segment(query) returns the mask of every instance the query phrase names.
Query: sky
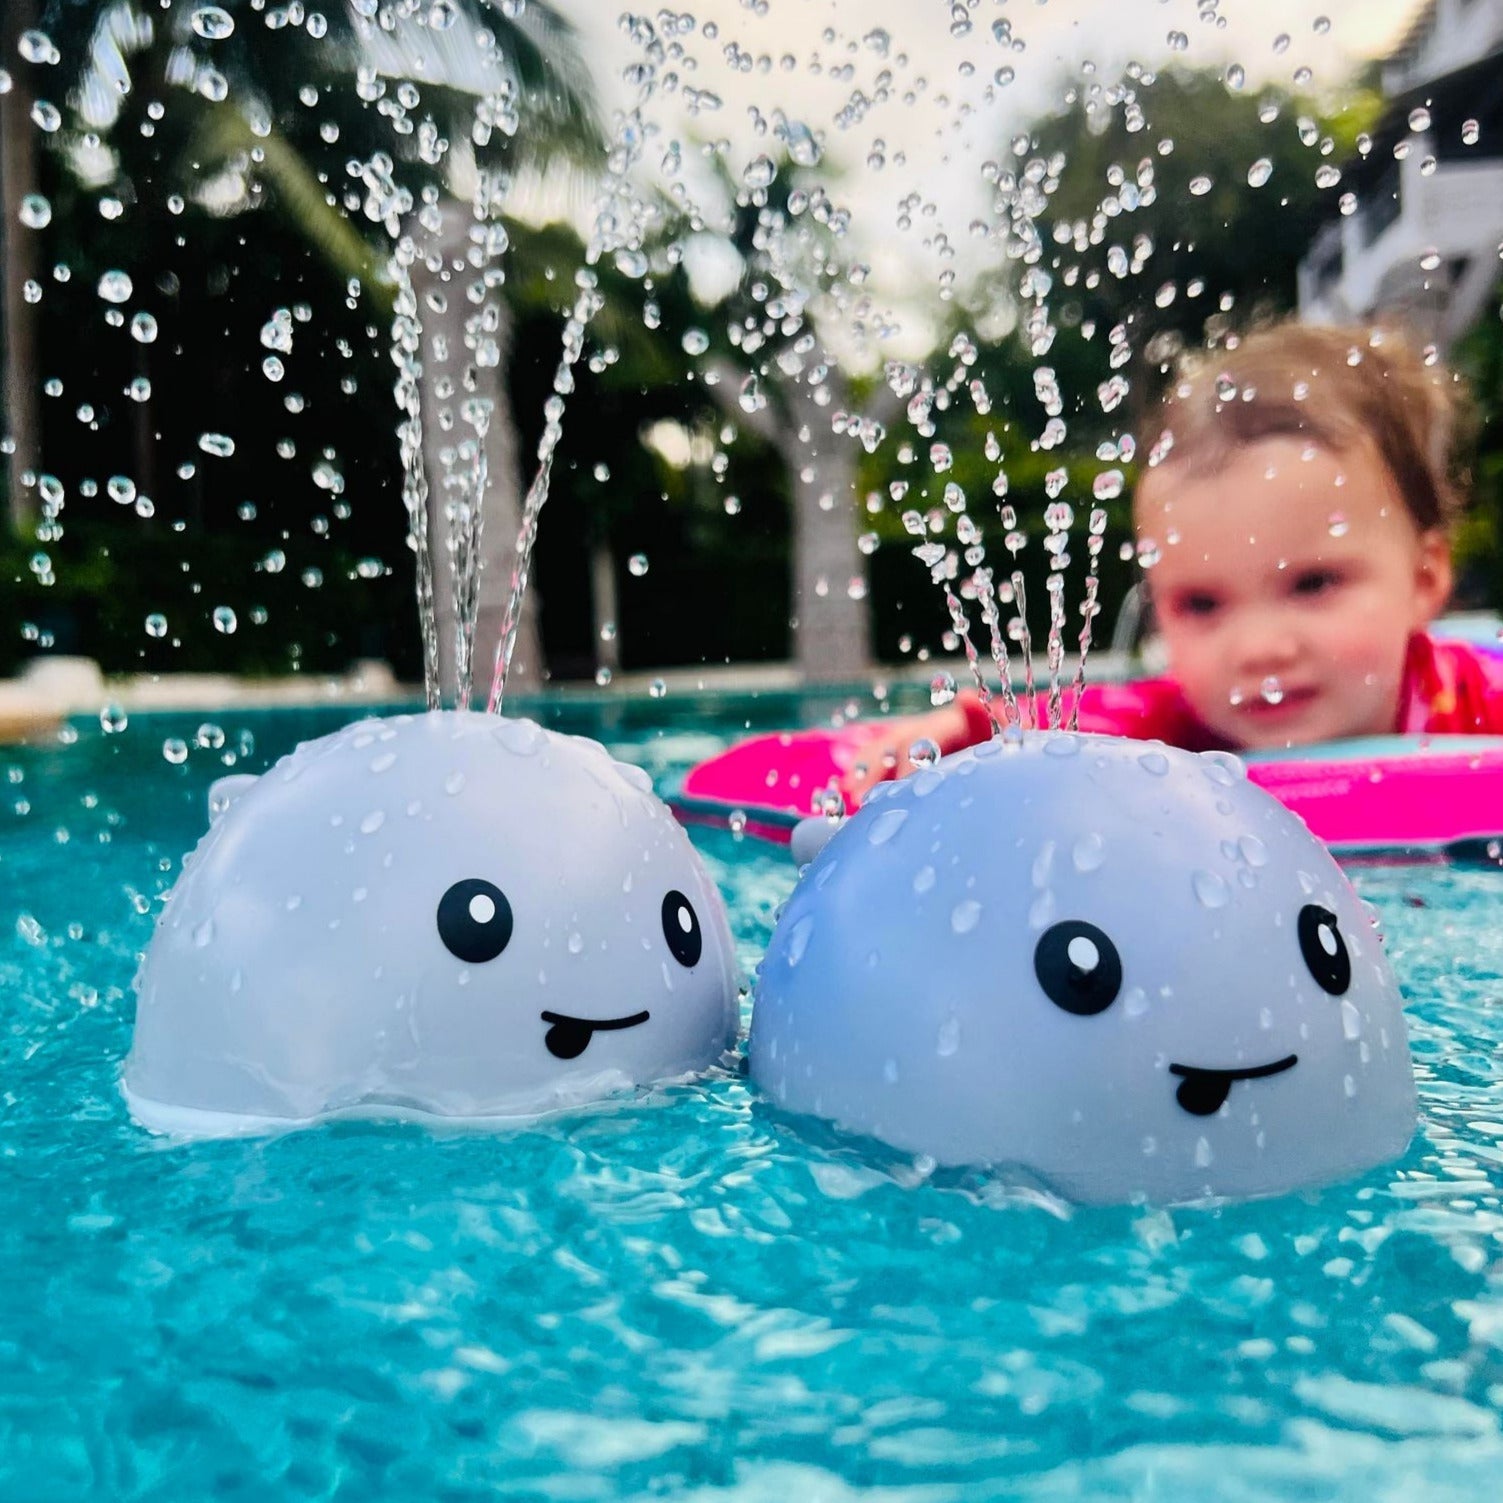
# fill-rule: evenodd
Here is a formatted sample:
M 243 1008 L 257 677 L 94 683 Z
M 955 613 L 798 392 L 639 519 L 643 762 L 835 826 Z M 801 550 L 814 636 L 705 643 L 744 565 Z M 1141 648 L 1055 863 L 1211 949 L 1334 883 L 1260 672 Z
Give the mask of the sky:
M 697 142 L 722 138 L 736 174 L 760 154 L 781 155 L 767 129 L 779 111 L 807 127 L 824 148 L 816 178 L 826 174 L 832 194 L 852 212 L 851 254 L 871 262 L 873 292 L 912 305 L 915 280 L 928 278 L 937 297 L 940 263 L 932 248 L 935 231 L 948 235 L 962 279 L 973 266 L 978 242 L 967 230 L 989 201 L 982 165 L 1001 156 L 1018 127 L 1060 103 L 1064 86 L 1087 75 L 1108 83 L 1131 61 L 1156 69 L 1174 60 L 1190 66 L 1242 66 L 1248 90 L 1293 83 L 1296 69 L 1312 70 L 1306 89 L 1335 91 L 1361 61 L 1390 51 L 1421 7 L 1421 0 L 1095 0 L 766 0 L 701 0 L 684 15 L 679 34 L 686 53 L 676 94 L 655 99 L 649 116 L 661 134 L 645 156 L 650 163 L 675 136 L 692 159 Z M 623 8 L 611 0 L 555 0 L 577 26 L 609 109 L 629 98 L 620 73 L 635 55 L 616 21 Z M 695 107 L 694 91 L 707 91 L 721 100 L 719 108 Z M 875 102 L 883 73 L 890 75 L 890 98 Z M 906 229 L 900 223 L 904 200 L 911 205 Z

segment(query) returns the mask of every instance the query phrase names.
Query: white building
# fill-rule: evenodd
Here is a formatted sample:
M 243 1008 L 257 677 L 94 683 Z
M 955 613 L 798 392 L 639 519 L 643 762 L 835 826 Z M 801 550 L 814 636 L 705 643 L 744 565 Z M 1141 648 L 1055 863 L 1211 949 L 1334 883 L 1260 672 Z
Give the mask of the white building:
M 1446 347 L 1476 320 L 1498 279 L 1503 238 L 1503 0 L 1426 0 L 1381 75 L 1387 106 L 1366 155 L 1346 168 L 1342 188 L 1354 195 L 1356 208 L 1319 232 L 1299 268 L 1300 312 L 1314 321 L 1333 322 L 1390 314 L 1406 319 L 1422 336 Z

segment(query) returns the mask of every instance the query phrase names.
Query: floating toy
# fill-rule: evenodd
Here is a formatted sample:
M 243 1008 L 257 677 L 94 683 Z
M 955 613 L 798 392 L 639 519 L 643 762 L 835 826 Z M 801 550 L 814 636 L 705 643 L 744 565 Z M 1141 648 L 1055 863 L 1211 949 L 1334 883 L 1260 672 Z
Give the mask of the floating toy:
M 1005 1166 L 1083 1203 L 1262 1196 L 1342 1178 L 1399 1155 L 1416 1127 L 1416 1096 L 1399 990 L 1366 910 L 1328 851 L 1227 753 L 1190 754 L 1156 743 L 1056 732 L 997 739 L 877 789 L 812 859 L 777 924 L 757 984 L 750 1040 L 750 1076 L 777 1104 L 949 1165 Z
M 1299 815 L 1314 833 L 1339 854 L 1403 851 L 1464 853 L 1503 838 L 1503 737 L 1475 735 L 1390 735 L 1247 755 L 1249 778 Z M 833 789 L 837 795 L 858 765 L 874 758 L 873 746 L 892 735 L 892 721 L 856 721 L 839 728 L 765 734 L 751 738 L 692 768 L 674 802 L 685 819 L 743 825 L 747 833 L 787 842 L 795 826 Z
M 306 1123 L 341 1114 L 482 1118 L 525 1115 L 700 1070 L 715 1062 L 735 1034 L 737 979 L 727 919 L 716 887 L 644 772 L 613 760 L 599 744 L 496 715 L 439 711 L 360 723 L 300 746 L 260 777 L 223 779 L 211 793 L 212 822 L 169 897 L 136 980 L 138 1016 L 123 1083 L 131 1111 L 144 1125 L 174 1132 L 221 1133 Z

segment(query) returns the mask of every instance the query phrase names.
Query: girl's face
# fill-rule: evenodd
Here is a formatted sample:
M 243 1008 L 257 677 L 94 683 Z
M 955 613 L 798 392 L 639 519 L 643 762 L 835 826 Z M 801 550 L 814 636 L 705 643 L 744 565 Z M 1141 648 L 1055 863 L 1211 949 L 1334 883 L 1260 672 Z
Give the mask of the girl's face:
M 1152 540 L 1161 554 L 1148 578 L 1172 673 L 1193 709 L 1209 728 L 1233 745 L 1255 750 L 1394 731 L 1407 644 L 1444 606 L 1452 582 L 1447 538 L 1440 529 L 1420 533 L 1379 456 L 1366 444 L 1338 453 L 1280 436 L 1244 447 L 1219 473 L 1190 476 L 1172 458 L 1146 475 L 1134 500 L 1139 540 Z

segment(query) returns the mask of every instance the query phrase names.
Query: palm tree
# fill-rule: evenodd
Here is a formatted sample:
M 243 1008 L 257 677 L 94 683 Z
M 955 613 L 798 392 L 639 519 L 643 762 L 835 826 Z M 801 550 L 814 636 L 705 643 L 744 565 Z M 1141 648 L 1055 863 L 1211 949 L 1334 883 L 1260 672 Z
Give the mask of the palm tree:
M 162 203 L 168 181 L 190 190 L 151 226 L 164 240 L 193 231 L 224 247 L 228 228 L 265 216 L 313 251 L 332 287 L 349 287 L 378 338 L 391 328 L 399 306 L 392 248 L 404 248 L 417 305 L 403 315 L 423 375 L 416 445 L 432 485 L 407 488 L 413 532 L 433 534 L 440 652 L 429 668 L 429 681 L 455 683 L 470 637 L 451 578 L 444 466 L 466 425 L 483 412 L 489 441 L 485 462 L 465 461 L 484 508 L 466 502 L 458 513 L 485 512 L 478 609 L 483 629 L 498 616 L 509 573 L 503 554 L 517 530 L 517 449 L 504 381 L 507 314 L 500 274 L 506 237 L 496 229 L 506 181 L 529 163 L 560 160 L 582 167 L 597 150 L 587 79 L 570 27 L 538 0 L 515 16 L 488 0 L 471 0 L 390 25 L 367 16 L 368 7 L 331 6 L 326 27 L 268 27 L 260 14 L 195 23 L 185 7 L 164 15 L 136 0 L 100 0 L 82 30 L 72 12 L 66 54 L 74 66 L 74 128 L 61 142 L 77 172 L 130 182 L 137 198 Z M 541 669 L 534 616 L 520 655 L 519 666 Z M 150 232 L 132 248 L 154 277 Z M 104 166 L 84 147 L 90 131 L 110 155 Z M 351 161 L 366 164 L 363 185 L 348 176 Z M 419 570 L 420 600 L 430 588 Z

